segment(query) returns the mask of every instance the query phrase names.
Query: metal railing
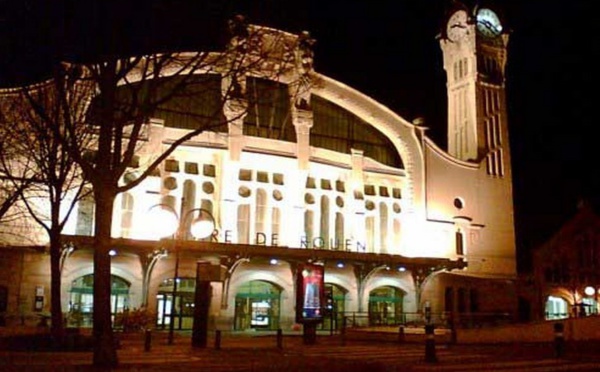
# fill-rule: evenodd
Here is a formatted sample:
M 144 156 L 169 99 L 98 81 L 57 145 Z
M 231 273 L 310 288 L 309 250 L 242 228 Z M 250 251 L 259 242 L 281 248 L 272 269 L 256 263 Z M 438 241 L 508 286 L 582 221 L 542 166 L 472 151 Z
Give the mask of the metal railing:
M 485 312 L 451 314 L 450 312 L 434 313 L 430 313 L 428 318 L 423 312 L 405 312 L 396 314 L 365 312 L 343 312 L 344 325 L 346 328 L 384 326 L 409 326 L 421 327 L 427 324 L 433 324 L 437 327 L 452 328 L 477 328 L 494 326 L 512 323 L 514 319 L 510 313 L 483 313 Z

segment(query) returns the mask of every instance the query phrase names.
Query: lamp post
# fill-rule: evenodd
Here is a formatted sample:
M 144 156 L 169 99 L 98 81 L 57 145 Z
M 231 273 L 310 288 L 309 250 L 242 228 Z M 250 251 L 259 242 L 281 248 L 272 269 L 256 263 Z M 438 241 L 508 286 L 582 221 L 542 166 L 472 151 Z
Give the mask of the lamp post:
M 166 204 L 159 204 L 150 208 L 150 213 L 154 214 L 155 229 L 155 233 L 162 238 L 172 235 L 174 243 L 175 259 L 173 286 L 171 298 L 171 305 L 168 340 L 168 344 L 172 346 L 174 338 L 174 330 L 177 288 L 179 272 L 179 248 L 177 242 L 186 238 L 188 230 L 194 238 L 199 239 L 210 237 L 215 230 L 215 221 L 213 216 L 208 210 L 201 208 L 197 208 L 187 211 L 183 217 L 179 218 L 174 208 Z M 188 226 L 188 222 L 195 213 L 196 215 Z

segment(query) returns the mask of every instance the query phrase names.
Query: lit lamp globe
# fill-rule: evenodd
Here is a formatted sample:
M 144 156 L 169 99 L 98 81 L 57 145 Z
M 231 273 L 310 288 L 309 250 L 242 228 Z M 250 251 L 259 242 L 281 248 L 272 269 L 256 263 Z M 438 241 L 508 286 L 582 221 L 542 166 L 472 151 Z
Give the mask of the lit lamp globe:
M 168 209 L 168 207 L 163 205 L 156 205 L 151 208 L 148 215 L 149 216 L 148 227 L 149 235 L 154 238 L 157 239 L 173 236 L 177 230 L 178 224 L 178 218 L 174 211 Z
M 193 221 L 190 227 L 190 231 L 193 236 L 198 239 L 203 239 L 209 237 L 213 234 L 215 227 L 214 221 L 207 219 L 201 211 L 199 216 Z
M 593 296 L 595 294 L 595 290 L 594 287 L 590 286 L 588 286 L 584 289 L 584 293 L 588 296 Z

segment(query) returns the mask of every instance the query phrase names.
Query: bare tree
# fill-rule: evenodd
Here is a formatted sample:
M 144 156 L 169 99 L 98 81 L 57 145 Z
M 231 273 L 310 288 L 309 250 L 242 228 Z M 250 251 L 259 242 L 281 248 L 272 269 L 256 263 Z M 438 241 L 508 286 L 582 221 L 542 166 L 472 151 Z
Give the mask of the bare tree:
M 239 121 L 246 113 L 246 77 L 251 76 L 273 80 L 283 80 L 292 86 L 298 81 L 296 92 L 305 92 L 306 80 L 298 78 L 298 71 L 312 66 L 304 49 L 306 42 L 293 35 L 261 27 L 249 27 L 241 16 L 230 22 L 231 40 L 224 52 L 172 53 L 150 54 L 125 58 L 115 55 L 109 55 L 96 62 L 77 64 L 80 74 L 71 74 L 72 84 L 94 85 L 94 90 L 90 93 L 86 125 L 74 120 L 66 122 L 65 132 L 54 131 L 62 140 L 61 144 L 80 167 L 84 177 L 92 186 L 95 205 L 94 248 L 94 301 L 93 305 L 94 365 L 101 367 L 113 367 L 118 363 L 112 331 L 110 300 L 110 256 L 113 203 L 117 195 L 138 185 L 160 165 L 180 145 L 205 131 Z M 182 97 L 191 106 L 205 108 L 201 114 L 187 116 L 194 123 L 186 133 L 153 155 L 132 179 L 122 183 L 124 177 L 144 142 L 151 118 L 159 114 L 172 111 L 184 112 L 185 108 L 176 106 Z M 93 146 L 81 143 L 75 134 L 81 126 L 92 132 L 95 139 Z M 81 108 L 67 105 L 66 110 L 78 110 Z M 68 103 L 67 99 L 62 98 L 58 101 Z M 57 94 L 69 94 L 65 90 Z
M 51 332 L 56 342 L 62 342 L 64 329 L 61 302 L 61 274 L 60 259 L 63 248 L 61 237 L 65 225 L 76 203 L 81 197 L 85 183 L 80 170 L 70 154 L 63 145 L 64 141 L 78 144 L 81 148 L 92 147 L 93 137 L 84 124 L 85 115 L 92 85 L 76 79 L 77 70 L 62 64 L 57 67 L 54 78 L 43 83 L 21 88 L 16 93 L 3 97 L 13 102 L 3 115 L 5 131 L 11 139 L 11 151 L 17 154 L 9 160 L 3 161 L 4 169 L 21 170 L 20 178 L 13 176 L 6 178 L 15 189 L 28 185 L 26 193 L 21 193 L 21 199 L 31 218 L 45 230 L 49 239 L 51 278 Z M 30 182 L 24 183 L 24 179 Z
M 22 155 L 16 147 L 15 149 L 16 140 L 13 136 L 4 113 L 10 112 L 17 106 L 14 92 L 9 92 L 5 99 L 3 98 L 0 104 L 0 134 L 0 244 L 8 244 L 25 238 L 15 226 L 23 222 L 24 216 L 27 214 L 22 205 L 18 203 L 25 191 L 31 183 L 31 175 L 26 171 L 27 165 L 23 164 L 17 165 L 14 160 L 18 158 Z

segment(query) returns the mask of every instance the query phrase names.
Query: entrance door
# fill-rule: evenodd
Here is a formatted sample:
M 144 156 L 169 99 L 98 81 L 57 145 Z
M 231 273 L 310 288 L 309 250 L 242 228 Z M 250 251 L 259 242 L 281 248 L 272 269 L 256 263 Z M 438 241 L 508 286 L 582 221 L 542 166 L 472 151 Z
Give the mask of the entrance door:
M 194 297 L 195 289 L 195 279 L 185 278 L 178 279 L 177 290 L 173 302 L 173 279 L 166 279 L 159 287 L 157 298 L 157 327 L 163 329 L 169 327 L 172 318 L 174 322 L 174 329 L 179 330 L 187 330 L 193 328 Z
M 240 287 L 236 296 L 235 303 L 234 330 L 241 330 L 254 329 L 261 330 L 275 330 L 279 328 L 280 303 L 281 289 L 273 284 L 263 281 L 252 281 L 244 284 Z
M 75 279 L 72 283 L 70 291 L 69 312 L 67 316 L 67 325 L 77 327 L 92 327 L 93 305 L 93 274 L 89 274 Z M 130 283 L 119 277 L 111 275 L 111 316 L 114 323 L 116 314 L 122 314 L 124 310 L 128 308 Z
M 403 311 L 403 302 L 404 294 L 400 289 L 392 287 L 387 286 L 377 288 L 371 291 L 369 295 L 369 323 L 372 325 L 394 325 L 401 324 L 405 321 L 402 319 Z
M 345 309 L 345 303 L 346 291 L 341 287 L 334 284 L 326 283 L 324 288 L 326 305 L 325 306 L 327 307 L 323 321 L 318 327 L 323 330 L 335 331 L 341 328 Z

